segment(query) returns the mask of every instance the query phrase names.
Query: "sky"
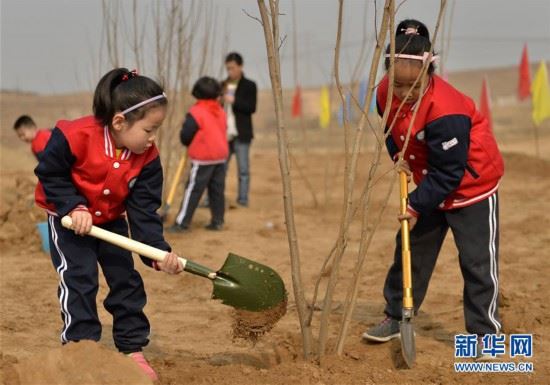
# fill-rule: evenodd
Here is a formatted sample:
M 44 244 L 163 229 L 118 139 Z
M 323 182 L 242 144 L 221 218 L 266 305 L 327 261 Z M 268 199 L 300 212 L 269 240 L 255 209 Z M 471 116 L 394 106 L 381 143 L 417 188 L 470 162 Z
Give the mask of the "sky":
M 0 88 L 48 94 L 92 90 L 101 73 L 110 69 L 104 48 L 102 1 L 98 0 L 0 0 Z M 449 71 L 517 65 L 523 45 L 527 42 L 531 61 L 550 60 L 550 0 L 448 0 L 446 30 L 450 35 L 450 44 L 442 46 L 445 68 Z M 317 86 L 330 82 L 336 36 L 338 0 L 294 0 L 280 0 L 281 36 L 287 36 L 281 48 L 281 60 L 283 85 L 290 88 L 294 83 L 292 46 L 293 30 L 292 15 L 295 8 L 297 24 L 298 70 L 296 75 L 301 86 Z M 228 32 L 228 49 L 240 52 L 245 60 L 245 73 L 263 88 L 270 86 L 263 32 L 259 23 L 244 12 L 258 17 L 257 1 L 251 0 L 210 0 L 218 15 L 216 36 L 220 47 L 224 31 Z M 374 36 L 375 2 L 380 23 L 383 0 L 345 0 L 341 62 L 341 76 L 344 81 L 349 80 L 359 56 L 364 27 L 371 40 Z M 414 18 L 421 20 L 433 31 L 439 9 L 439 0 L 407 0 L 399 8 L 397 19 Z M 153 38 L 151 11 L 153 0 L 138 0 L 140 20 L 147 29 L 145 38 L 149 43 Z M 218 69 L 223 62 L 223 51 L 210 60 L 211 75 L 218 76 Z M 122 63 L 129 68 L 136 68 L 131 51 L 127 46 Z M 131 13 L 132 0 L 119 0 L 123 12 Z M 155 77 L 151 65 L 139 72 Z M 189 7 L 192 0 L 182 0 L 183 5 Z M 201 36 L 202 27 L 199 22 L 197 36 Z M 154 61 L 152 50 L 147 55 L 149 60 Z M 360 76 L 367 77 L 368 65 Z

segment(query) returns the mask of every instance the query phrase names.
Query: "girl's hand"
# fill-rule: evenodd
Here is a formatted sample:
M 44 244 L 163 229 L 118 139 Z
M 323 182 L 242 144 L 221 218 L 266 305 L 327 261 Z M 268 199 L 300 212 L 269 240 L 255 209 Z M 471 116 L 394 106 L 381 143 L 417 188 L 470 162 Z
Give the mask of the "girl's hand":
M 178 274 L 183 271 L 183 267 L 179 260 L 178 261 L 178 257 L 175 253 L 169 252 L 166 256 L 163 261 L 157 263 L 157 265 L 160 270 L 169 274 Z
M 409 229 L 412 230 L 416 224 L 417 222 L 417 217 L 416 217 L 411 214 L 407 212 L 405 215 L 398 215 L 398 219 L 401 223 L 402 220 L 408 220 L 409 222 Z
M 407 181 L 410 182 L 412 173 L 409 165 L 407 161 L 403 159 L 402 161 L 398 161 L 396 165 L 397 172 L 405 172 L 405 173 L 407 176 Z
M 87 210 L 83 210 L 77 209 L 79 210 L 73 210 L 70 215 L 73 225 L 72 227 L 76 235 L 84 235 L 90 232 L 92 225 L 92 216 Z

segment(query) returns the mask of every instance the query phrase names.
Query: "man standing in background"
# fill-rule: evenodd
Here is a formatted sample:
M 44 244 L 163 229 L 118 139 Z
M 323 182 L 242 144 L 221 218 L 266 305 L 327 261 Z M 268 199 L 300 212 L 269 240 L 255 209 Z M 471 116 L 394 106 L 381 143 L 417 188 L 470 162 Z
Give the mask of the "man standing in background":
M 249 154 L 250 145 L 253 138 L 252 114 L 256 111 L 257 92 L 257 88 L 255 83 L 244 76 L 243 69 L 243 60 L 241 55 L 235 52 L 231 52 L 226 56 L 225 63 L 228 76 L 225 82 L 225 91 L 223 99 L 227 115 L 227 129 L 230 152 L 228 162 L 229 163 L 232 154 L 236 155 L 238 170 L 238 193 L 237 202 L 240 206 L 247 207 L 249 202 L 248 196 L 250 179 Z

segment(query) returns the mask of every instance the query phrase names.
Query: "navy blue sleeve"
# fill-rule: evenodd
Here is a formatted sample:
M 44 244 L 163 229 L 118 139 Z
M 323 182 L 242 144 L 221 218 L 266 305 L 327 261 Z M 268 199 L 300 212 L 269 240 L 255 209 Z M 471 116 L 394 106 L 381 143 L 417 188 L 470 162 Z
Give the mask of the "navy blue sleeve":
M 180 133 L 180 139 L 182 144 L 186 146 L 190 145 L 193 139 L 199 128 L 198 124 L 191 114 L 188 113 L 182 126 Z
M 393 139 L 392 135 L 390 133 L 386 139 L 385 141 L 386 147 L 390 157 L 394 162 L 396 161 L 395 156 L 399 153 L 399 149 Z
M 257 89 L 256 84 L 252 81 L 248 81 L 245 89 L 241 92 L 236 92 L 235 98 L 234 102 L 232 106 L 234 112 L 238 112 L 246 114 L 251 114 L 255 113 L 256 109 L 257 99 Z
M 428 214 L 444 201 L 448 195 L 458 187 L 464 175 L 467 163 L 470 139 L 471 119 L 463 115 L 450 115 L 438 119 L 428 124 L 425 129 L 426 141 L 428 149 L 428 172 L 426 176 L 414 191 L 409 194 L 409 203 L 412 208 L 421 214 Z
M 143 168 L 130 192 L 126 202 L 126 208 L 132 239 L 163 250 L 171 251 L 171 248 L 164 238 L 163 233 L 163 228 L 161 219 L 157 212 L 161 205 L 162 194 L 163 174 L 159 156 Z M 143 262 L 148 266 L 152 266 L 152 260 L 145 257 L 141 256 Z
M 72 153 L 69 145 L 63 133 L 57 128 L 55 128 L 49 141 L 43 152 L 38 156 L 39 162 L 34 171 L 42 185 L 48 202 L 54 205 L 58 215 L 64 216 L 71 212 L 78 205 L 87 205 L 87 200 L 79 192 L 72 182 L 71 173 L 71 169 L 76 159 Z

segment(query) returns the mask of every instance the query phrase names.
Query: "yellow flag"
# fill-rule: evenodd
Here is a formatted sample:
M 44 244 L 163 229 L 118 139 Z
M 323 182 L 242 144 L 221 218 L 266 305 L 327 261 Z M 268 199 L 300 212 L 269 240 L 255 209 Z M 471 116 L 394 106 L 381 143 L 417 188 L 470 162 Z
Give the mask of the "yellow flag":
M 322 128 L 326 128 L 329 126 L 331 118 L 330 101 L 330 97 L 328 88 L 324 85 L 321 90 L 320 103 L 320 110 L 319 123 Z
M 545 62 L 542 60 L 531 85 L 532 105 L 533 105 L 532 116 L 534 123 L 538 126 L 546 119 L 550 118 L 550 90 L 548 82 L 548 76 Z

